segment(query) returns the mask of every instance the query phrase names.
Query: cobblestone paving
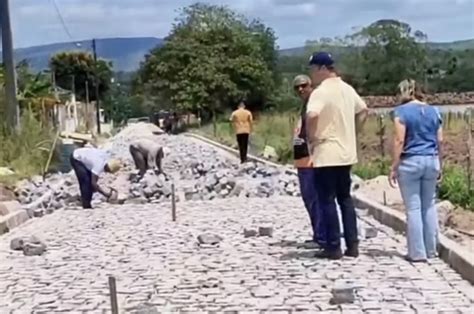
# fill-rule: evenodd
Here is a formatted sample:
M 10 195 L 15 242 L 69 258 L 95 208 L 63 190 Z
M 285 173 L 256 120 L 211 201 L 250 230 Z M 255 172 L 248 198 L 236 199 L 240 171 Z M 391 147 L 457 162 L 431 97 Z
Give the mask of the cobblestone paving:
M 120 312 L 136 312 L 138 308 L 146 305 L 155 307 L 160 312 L 182 312 L 195 313 L 211 311 L 234 313 L 257 313 L 264 311 L 283 313 L 290 311 L 336 313 L 472 313 L 474 296 L 472 286 L 440 260 L 435 260 L 429 265 L 408 263 L 403 259 L 405 239 L 366 216 L 360 222 L 361 229 L 371 225 L 379 228 L 378 237 L 361 241 L 361 257 L 332 261 L 317 260 L 311 257 L 310 251 L 297 248 L 291 241 L 301 242 L 309 238 L 309 228 L 305 210 L 299 198 L 282 197 L 267 199 L 233 199 L 199 202 L 178 203 L 178 223 L 171 222 L 170 206 L 165 204 L 132 205 L 100 208 L 93 210 L 61 210 L 45 218 L 33 220 L 0 238 L 0 313 L 110 313 L 110 306 L 107 283 L 107 275 L 116 275 Z M 39 257 L 24 257 L 22 253 L 9 251 L 9 242 L 15 236 L 36 234 L 48 244 L 48 252 Z M 356 300 L 352 305 L 330 306 L 331 288 L 340 281 L 351 282 L 356 288 Z M 275 232 L 273 238 L 243 238 L 243 228 L 257 227 L 263 223 L 272 223 Z M 198 247 L 195 237 L 206 232 L 214 233 L 224 238 L 218 247 Z

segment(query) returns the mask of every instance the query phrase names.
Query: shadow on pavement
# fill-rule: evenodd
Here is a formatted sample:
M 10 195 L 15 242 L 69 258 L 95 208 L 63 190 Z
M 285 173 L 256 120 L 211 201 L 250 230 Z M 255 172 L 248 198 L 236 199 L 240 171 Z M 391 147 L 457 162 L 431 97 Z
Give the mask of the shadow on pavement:
M 404 258 L 404 255 L 397 251 L 393 250 L 388 250 L 388 251 L 377 249 L 368 249 L 365 253 L 364 251 L 365 255 L 367 255 L 373 257 L 389 257 L 393 258 L 394 257 Z
M 280 258 L 280 260 L 302 259 L 315 259 L 315 251 L 311 251 L 307 250 L 308 251 L 292 251 L 282 255 Z

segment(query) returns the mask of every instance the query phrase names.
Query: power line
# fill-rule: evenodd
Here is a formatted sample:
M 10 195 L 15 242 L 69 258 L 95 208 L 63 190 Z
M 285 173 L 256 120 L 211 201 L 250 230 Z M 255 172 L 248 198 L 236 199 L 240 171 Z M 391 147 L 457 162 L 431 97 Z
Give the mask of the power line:
M 64 19 L 58 6 L 55 0 L 51 0 L 56 12 L 59 19 L 65 32 L 71 41 L 74 41 L 74 39 L 71 34 Z

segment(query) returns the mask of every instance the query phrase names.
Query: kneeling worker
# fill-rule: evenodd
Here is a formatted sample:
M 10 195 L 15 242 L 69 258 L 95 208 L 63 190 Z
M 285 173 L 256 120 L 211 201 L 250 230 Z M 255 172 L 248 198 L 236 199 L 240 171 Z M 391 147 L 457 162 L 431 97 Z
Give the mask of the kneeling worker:
M 70 161 L 79 182 L 81 196 L 82 206 L 84 209 L 88 209 L 92 208 L 91 203 L 94 192 L 98 192 L 103 195 L 109 200 L 112 195 L 113 195 L 114 189 L 110 189 L 106 191 L 98 185 L 98 179 L 102 172 L 116 173 L 120 169 L 121 165 L 119 161 L 114 159 L 111 159 L 106 152 L 100 149 L 89 147 L 75 149 L 70 158 Z
M 130 152 L 134 161 L 136 167 L 139 171 L 139 176 L 142 177 L 150 167 L 162 173 L 162 160 L 164 156 L 163 149 L 155 142 L 151 140 L 147 139 L 142 139 L 134 142 L 130 145 Z

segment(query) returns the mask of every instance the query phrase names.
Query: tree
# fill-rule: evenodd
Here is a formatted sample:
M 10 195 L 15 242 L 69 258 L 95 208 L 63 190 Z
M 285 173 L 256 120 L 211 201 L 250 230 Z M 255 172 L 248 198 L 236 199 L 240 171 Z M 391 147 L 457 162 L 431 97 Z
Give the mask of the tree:
M 144 104 L 140 96 L 136 95 L 132 96 L 130 83 L 129 81 L 117 78 L 117 81 L 111 84 L 111 87 L 104 97 L 103 106 L 106 118 L 113 120 L 114 124 L 119 124 L 125 122 L 127 119 L 137 117 L 142 117 L 150 114 L 144 106 Z
M 407 78 L 412 78 L 423 82 L 426 74 L 428 64 L 426 46 L 422 43 L 426 42 L 427 36 L 420 31 L 413 32 L 411 28 L 408 24 L 394 20 L 379 20 L 357 32 L 348 38 L 355 43 L 353 47 L 360 48 L 360 52 L 351 56 L 357 56 L 360 66 L 361 86 L 364 93 L 379 94 L 393 94 L 398 83 Z M 353 59 L 352 62 L 358 62 Z
M 256 40 L 260 47 L 262 56 L 268 68 L 273 74 L 276 82 L 280 79 L 279 75 L 278 66 L 278 47 L 276 46 L 276 42 L 277 38 L 273 29 L 268 27 L 259 20 L 253 20 L 249 26 L 249 30 Z
M 52 86 L 50 80 L 41 72 L 34 74 L 30 71 L 29 64 L 24 60 L 19 62 L 16 68 L 18 86 L 17 87 L 17 96 L 21 107 L 27 106 L 31 108 L 32 105 L 40 105 L 42 101 L 46 100 L 53 101 L 53 97 Z
M 63 52 L 53 56 L 50 61 L 50 68 L 54 73 L 57 85 L 64 89 L 70 90 L 74 88 L 77 99 L 84 100 L 86 99 L 86 83 L 89 90 L 89 94 L 90 100 L 95 100 L 95 88 L 96 84 L 95 79 L 95 64 L 93 56 L 89 53 L 81 52 Z M 102 97 L 110 87 L 110 83 L 112 76 L 112 64 L 103 60 L 97 60 L 97 67 L 99 90 L 99 97 Z
M 255 95 L 267 95 L 273 85 L 272 67 L 275 61 L 271 49 L 271 42 L 274 38 L 273 33 L 259 22 L 248 23 L 246 19 L 225 7 L 198 3 L 183 9 L 163 47 L 152 50 L 140 67 L 138 84 L 143 86 L 142 92 L 155 96 L 169 99 L 175 109 L 179 111 L 194 110 L 204 110 L 212 112 L 214 117 L 219 112 L 227 109 L 240 98 Z
M 472 74 L 474 71 L 474 50 L 456 51 L 443 51 L 439 50 L 432 53 L 431 59 L 432 63 L 428 73 L 430 80 L 430 86 L 432 90 L 440 92 L 466 92 L 474 90 L 474 78 Z
M 131 117 L 131 111 L 132 111 L 129 100 L 129 96 L 126 90 L 122 87 L 120 83 L 113 84 L 104 98 L 103 105 L 105 117 L 114 121 L 112 122 L 119 124 L 125 121 Z

